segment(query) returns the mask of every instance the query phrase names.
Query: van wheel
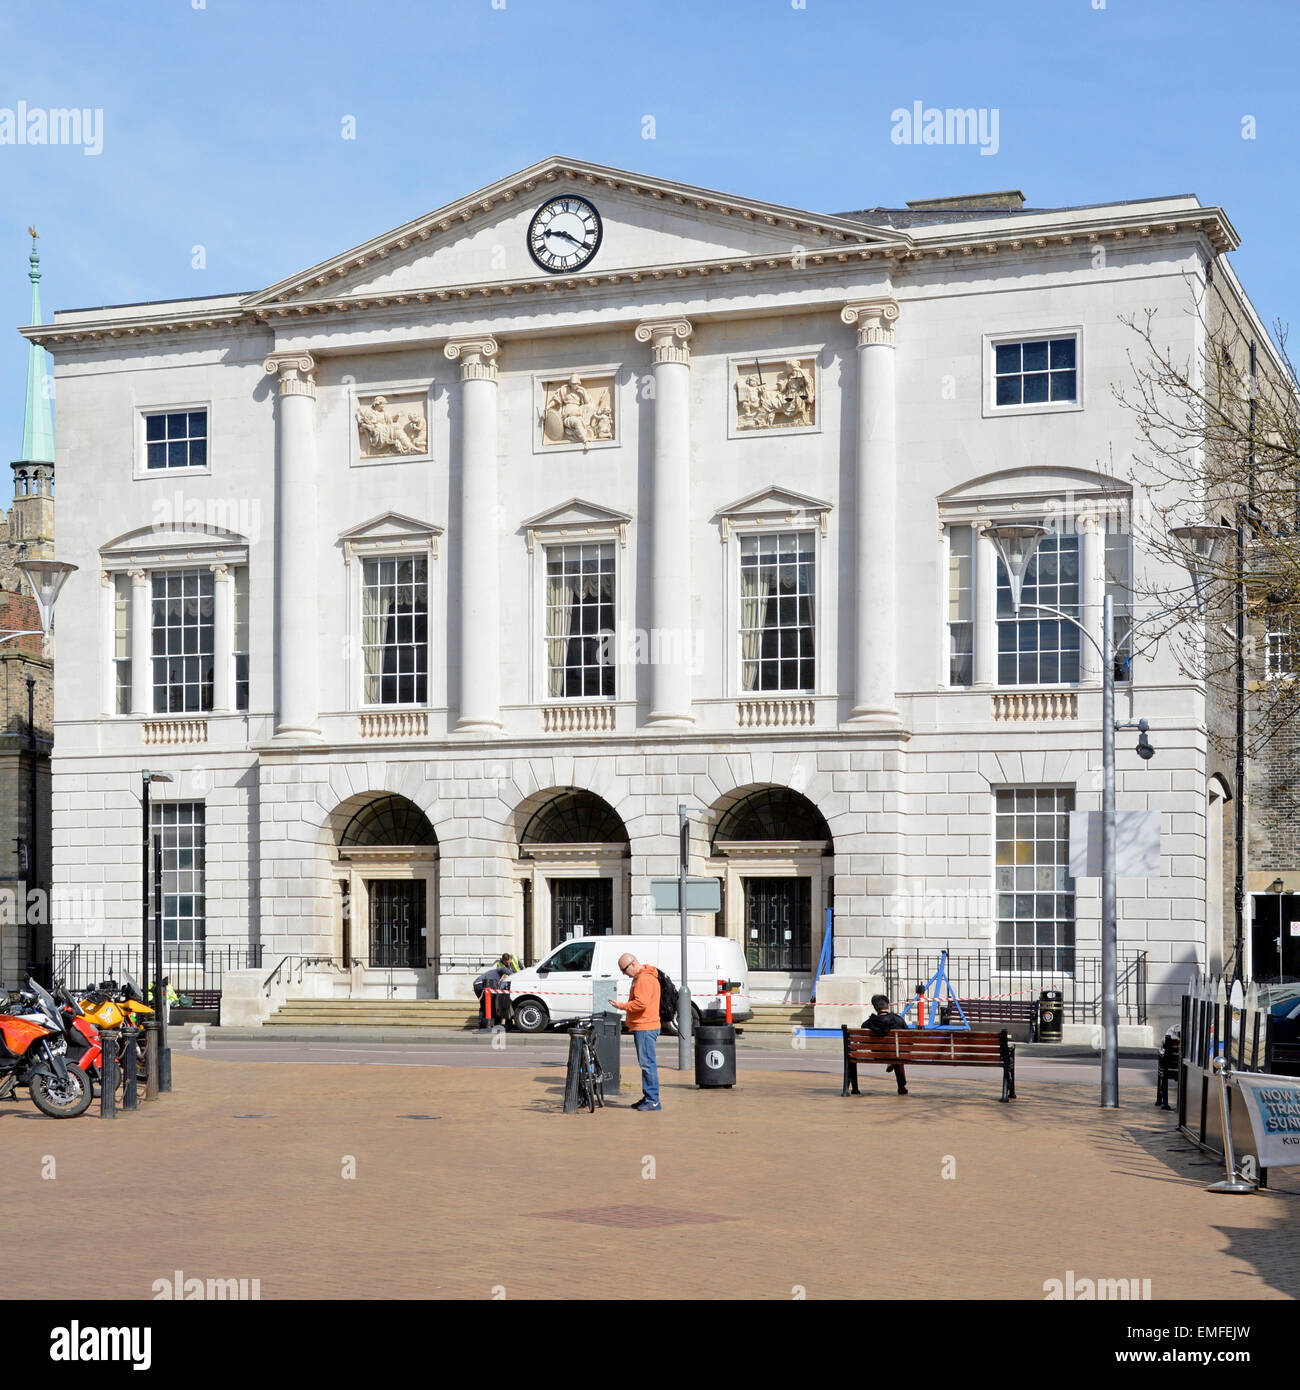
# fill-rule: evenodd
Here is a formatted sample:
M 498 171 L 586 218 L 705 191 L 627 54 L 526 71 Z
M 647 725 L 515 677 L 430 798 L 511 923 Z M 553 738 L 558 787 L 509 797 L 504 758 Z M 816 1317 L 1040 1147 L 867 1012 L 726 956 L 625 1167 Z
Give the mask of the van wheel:
M 513 1025 L 516 1030 L 527 1033 L 538 1033 L 546 1030 L 550 1023 L 549 1010 L 539 1000 L 528 998 L 514 1003 L 512 1019 Z

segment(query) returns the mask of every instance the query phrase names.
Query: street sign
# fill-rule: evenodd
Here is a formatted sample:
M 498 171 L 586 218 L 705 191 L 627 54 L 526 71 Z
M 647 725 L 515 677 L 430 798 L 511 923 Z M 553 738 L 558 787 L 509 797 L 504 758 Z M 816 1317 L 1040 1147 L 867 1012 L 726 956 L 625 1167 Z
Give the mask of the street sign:
M 1130 811 L 1116 813 L 1115 853 L 1117 877 L 1160 878 L 1160 812 Z M 1069 813 L 1069 872 L 1073 878 L 1102 877 L 1102 817 L 1100 812 L 1075 812 Z
M 721 910 L 721 879 L 710 878 L 688 878 L 686 882 L 686 909 L 688 913 L 711 913 Z M 676 878 L 651 879 L 652 896 L 656 914 L 678 914 L 680 910 L 678 891 L 680 881 Z

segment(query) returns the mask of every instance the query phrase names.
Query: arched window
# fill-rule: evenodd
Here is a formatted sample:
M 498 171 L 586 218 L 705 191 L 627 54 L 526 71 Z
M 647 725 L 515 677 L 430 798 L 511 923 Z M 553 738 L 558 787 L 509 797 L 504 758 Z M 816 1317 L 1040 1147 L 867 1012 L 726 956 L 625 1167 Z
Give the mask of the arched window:
M 724 852 L 727 841 L 825 841 L 827 854 L 833 853 L 832 836 L 824 817 L 809 799 L 789 788 L 771 787 L 757 790 L 746 795 L 721 816 L 713 837 L 713 853 Z
M 528 821 L 520 838 L 521 847 L 536 844 L 588 843 L 627 843 L 627 834 L 621 818 L 607 802 L 589 791 L 574 790 L 558 794 L 543 804 Z
M 407 798 L 396 795 L 378 797 L 367 803 L 355 813 L 343 831 L 339 841 L 340 847 L 383 847 L 436 846 L 437 840 L 433 827 L 422 811 Z

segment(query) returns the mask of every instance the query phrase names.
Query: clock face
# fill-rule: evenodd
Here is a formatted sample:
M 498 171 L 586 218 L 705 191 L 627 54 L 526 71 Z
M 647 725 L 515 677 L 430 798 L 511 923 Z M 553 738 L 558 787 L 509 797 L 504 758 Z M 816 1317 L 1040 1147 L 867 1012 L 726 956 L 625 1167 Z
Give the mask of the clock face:
M 585 266 L 596 254 L 602 238 L 602 222 L 595 206 L 584 198 L 573 196 L 560 196 L 547 201 L 534 215 L 528 228 L 528 247 L 534 261 L 543 269 L 553 273 L 572 271 Z

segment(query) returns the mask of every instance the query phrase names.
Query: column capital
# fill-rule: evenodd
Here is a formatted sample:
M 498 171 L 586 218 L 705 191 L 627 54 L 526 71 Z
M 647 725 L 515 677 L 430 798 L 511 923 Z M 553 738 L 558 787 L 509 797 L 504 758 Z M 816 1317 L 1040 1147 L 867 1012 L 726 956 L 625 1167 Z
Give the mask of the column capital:
M 225 580 L 229 578 L 230 574 L 230 566 L 224 562 L 218 562 L 210 565 L 210 569 L 216 580 Z
M 264 372 L 279 376 L 279 389 L 282 396 L 300 395 L 315 398 L 314 374 L 317 363 L 309 352 L 301 351 L 269 355 L 264 362 Z
M 140 585 L 147 583 L 149 576 L 148 571 L 143 568 L 128 569 L 127 573 L 133 584 Z
M 635 337 L 638 342 L 652 344 L 652 363 L 675 363 L 690 364 L 690 352 L 685 340 L 693 333 L 693 327 L 689 321 L 679 318 L 665 320 L 645 321 L 635 328 Z
M 857 346 L 862 347 L 873 345 L 893 346 L 894 332 L 893 326 L 899 316 L 899 306 L 895 300 L 885 300 L 850 302 L 842 307 L 840 317 L 845 324 L 857 326 Z
M 498 366 L 492 360 L 500 350 L 497 340 L 489 335 L 480 335 L 475 337 L 455 338 L 447 341 L 444 347 L 444 356 L 450 360 L 460 360 L 461 381 L 477 380 L 498 381 Z

